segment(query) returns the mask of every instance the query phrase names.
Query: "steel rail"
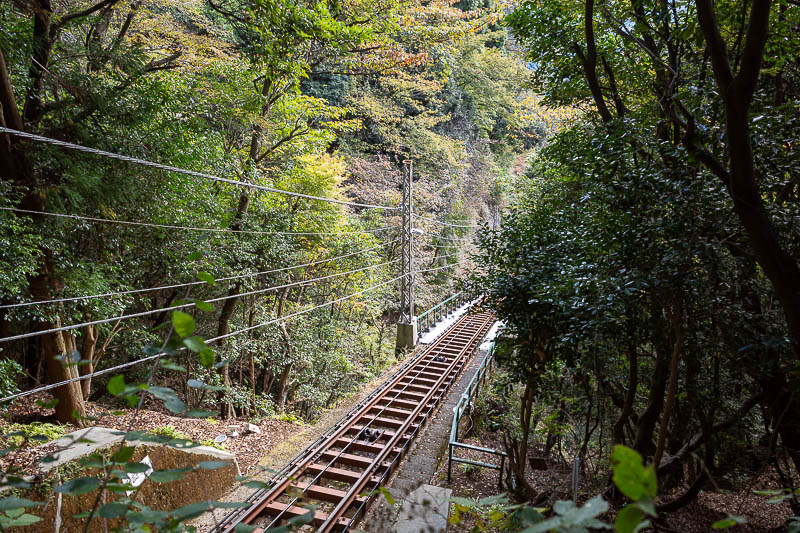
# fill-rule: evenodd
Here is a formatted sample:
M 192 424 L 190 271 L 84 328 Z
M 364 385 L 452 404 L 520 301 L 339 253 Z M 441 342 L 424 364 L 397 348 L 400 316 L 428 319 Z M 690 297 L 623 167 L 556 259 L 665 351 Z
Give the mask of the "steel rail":
M 285 512 L 305 494 L 308 488 L 316 483 L 342 456 L 357 440 L 353 439 L 342 448 L 312 480 L 308 482 L 306 486 L 292 501 L 288 503 L 280 513 L 278 513 L 266 527 L 267 531 L 281 519 Z M 433 358 L 421 368 L 416 370 L 416 375 L 410 379 L 408 383 L 389 400 L 385 406 L 369 420 L 366 424 L 362 425 L 358 435 L 364 434 L 364 430 L 370 427 L 383 414 L 392 402 L 397 400 L 401 394 L 407 391 L 414 379 L 418 378 L 421 373 L 429 368 Z M 351 428 L 366 415 L 362 415 L 351 420 L 349 424 Z M 414 372 L 415 367 L 410 368 L 401 380 Z M 372 469 L 371 464 L 364 471 L 366 476 Z M 453 339 L 448 339 L 447 346 L 449 346 Z M 426 355 L 430 355 L 430 350 L 427 350 Z M 390 395 L 394 387 L 388 391 Z M 406 418 L 411 418 L 412 412 Z M 377 400 L 379 401 L 385 399 L 385 397 Z M 368 412 L 375 408 L 373 406 Z M 454 358 L 454 363 L 457 362 Z M 386 447 L 389 447 L 388 442 Z
M 368 428 L 384 414 L 391 404 L 399 399 L 400 395 L 407 391 L 412 384 L 424 371 L 428 370 L 435 358 L 431 358 L 422 368 L 412 367 L 403 379 L 416 371 L 415 375 L 409 379 L 408 383 L 400 390 L 381 408 L 379 412 L 373 415 L 367 424 L 362 425 L 358 435 L 364 434 L 364 430 Z M 338 453 L 304 488 L 299 496 L 294 498 L 267 526 L 267 530 L 278 522 L 284 513 L 313 485 L 321 478 L 328 469 L 332 467 L 355 442 L 355 438 L 349 442 Z M 457 366 L 462 362 L 463 349 L 462 353 L 455 357 L 437 383 L 430 388 L 429 395 L 438 392 L 441 387 L 438 383 L 450 377 Z M 397 441 L 405 440 L 407 445 L 413 438 L 406 438 L 405 433 L 397 429 L 394 435 L 384 446 L 384 450 L 389 450 L 388 454 L 397 450 Z M 406 421 L 413 425 L 416 420 L 420 418 L 421 410 L 426 406 L 430 406 L 426 415 L 433 409 L 434 405 L 430 405 L 431 400 L 426 397 L 425 401 L 420 401 L 418 407 L 406 416 Z M 369 479 L 374 471 L 380 467 L 381 462 L 376 457 L 371 464 L 365 468 L 361 478 Z M 424 416 L 422 421 L 415 425 L 413 436 L 424 421 Z M 354 494 L 347 505 L 343 505 L 346 511 L 357 494 Z M 447 338 L 446 348 L 452 344 L 455 338 Z M 395 460 L 402 456 L 402 452 L 405 448 L 405 444 L 396 456 Z M 352 420 L 351 427 L 361 420 L 362 419 Z M 432 350 L 426 350 L 426 357 L 431 355 Z M 389 396 L 393 391 L 394 387 L 388 391 Z M 348 499 L 347 494 L 342 500 Z M 388 399 L 384 397 L 380 401 Z
M 490 328 L 489 327 L 494 320 L 494 314 L 486 314 L 489 318 L 483 322 L 479 330 L 476 331 L 476 336 L 465 346 L 463 351 L 459 358 L 462 360 L 462 368 L 467 363 L 463 358 L 480 345 L 478 341 L 483 338 Z M 412 442 L 421 426 L 421 424 L 416 426 L 411 433 L 410 437 L 402 447 L 403 451 L 395 456 L 391 464 L 374 484 L 372 489 L 366 493 L 371 494 L 376 492 L 380 486 L 392 471 L 405 452 L 406 447 Z M 368 503 L 363 501 L 345 526 L 345 531 L 358 520 L 360 514 Z M 460 372 L 460 367 L 456 374 L 449 380 L 445 389 L 442 394 L 448 390 L 452 383 Z M 424 416 L 425 421 L 436 406 L 436 404 L 429 405 Z
M 346 530 L 357 520 L 370 502 L 374 492 L 368 493 L 366 497 L 359 497 L 366 486 L 373 485 L 376 489 L 391 474 L 418 432 L 465 365 L 468 356 L 477 346 L 476 342 L 484 337 L 494 319 L 491 313 L 466 314 L 438 338 L 387 378 L 384 382 L 270 479 L 271 486 L 254 492 L 247 500 L 251 507 L 235 511 L 223 519 L 215 531 L 231 532 L 240 523 L 250 524 L 259 519 L 271 520 L 267 528 L 291 516 L 297 516 L 300 510 L 294 506 L 303 496 L 335 505 L 331 511 L 316 511 L 313 519 L 319 531 Z M 350 467 L 356 470 L 346 470 L 348 491 L 330 487 L 330 481 L 339 471 L 334 464 Z M 371 426 L 384 429 L 374 441 L 362 439 Z M 368 453 L 374 457 L 346 454 L 352 449 L 357 453 Z M 278 499 L 288 495 L 292 501 L 278 503 Z M 321 478 L 329 480 L 328 486 L 318 483 Z M 412 410 L 408 404 L 415 404 Z
M 412 370 L 414 365 L 410 365 L 404 372 L 400 373 L 381 387 L 381 392 L 367 402 L 344 424 L 331 434 L 320 444 L 314 450 L 309 452 L 292 470 L 284 475 L 283 479 L 278 481 L 269 491 L 249 508 L 246 516 L 241 517 L 234 522 L 229 524 L 225 531 L 230 532 L 239 523 L 243 522 L 247 518 L 258 516 L 267 505 L 287 490 L 291 483 L 303 473 L 319 454 L 332 447 L 336 441 L 341 438 L 367 413 Z M 435 343 L 420 354 L 421 358 L 414 361 L 416 365 L 434 347 L 439 345 L 447 336 L 443 334 Z
M 383 393 L 391 380 L 419 362 L 428 352 L 421 351 L 410 358 L 394 371 L 389 374 L 384 381 L 357 404 L 333 423 L 330 427 L 305 448 L 297 453 L 290 461 L 274 474 L 266 483 L 270 487 L 257 489 L 244 501 L 251 503 L 257 500 L 270 490 L 279 479 L 287 475 L 286 473 L 303 457 L 325 440 L 329 434 L 337 429 L 347 420 L 355 415 L 357 411 L 363 407 L 364 403 L 369 401 L 376 396 Z M 223 519 L 213 531 L 220 530 L 239 515 L 245 514 L 249 508 L 243 508 L 232 512 Z

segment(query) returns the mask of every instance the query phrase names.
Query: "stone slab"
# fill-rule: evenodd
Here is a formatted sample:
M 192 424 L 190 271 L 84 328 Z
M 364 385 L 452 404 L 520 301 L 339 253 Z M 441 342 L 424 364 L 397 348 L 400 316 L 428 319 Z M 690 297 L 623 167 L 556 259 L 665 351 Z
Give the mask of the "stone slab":
M 123 432 L 107 428 L 97 426 L 74 431 L 50 443 L 58 447 L 59 451 L 53 453 L 54 461 L 40 463 L 39 466 L 43 472 L 47 472 L 66 463 L 85 457 L 99 450 L 107 448 L 121 441 L 123 437 Z
M 100 450 L 108 448 L 120 442 L 123 438 L 125 432 L 98 426 L 74 431 L 50 443 L 58 447 L 58 450 L 51 455 L 56 459 L 50 462 L 42 462 L 38 465 L 43 472 L 47 472 L 66 463 L 80 459 Z M 192 447 L 178 448 L 181 452 L 206 456 L 223 461 L 231 461 L 235 466 L 237 474 L 240 473 L 238 463 L 232 453 L 209 446 L 196 446 Z M 132 446 L 159 446 L 159 443 L 132 440 L 125 444 Z
M 450 499 L 452 493 L 451 489 L 424 484 L 409 494 L 404 503 L 394 527 L 395 533 L 416 533 L 420 532 L 439 533 L 444 533 L 447 529 L 449 513 Z

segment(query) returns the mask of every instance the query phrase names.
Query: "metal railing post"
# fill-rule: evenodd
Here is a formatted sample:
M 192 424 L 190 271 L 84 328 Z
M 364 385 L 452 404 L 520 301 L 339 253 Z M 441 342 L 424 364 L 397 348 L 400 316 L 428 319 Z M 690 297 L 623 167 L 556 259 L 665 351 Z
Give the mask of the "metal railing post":
M 453 445 L 451 441 L 448 446 L 449 448 L 448 464 L 447 477 L 447 483 L 450 484 L 451 482 L 452 469 L 453 449 Z

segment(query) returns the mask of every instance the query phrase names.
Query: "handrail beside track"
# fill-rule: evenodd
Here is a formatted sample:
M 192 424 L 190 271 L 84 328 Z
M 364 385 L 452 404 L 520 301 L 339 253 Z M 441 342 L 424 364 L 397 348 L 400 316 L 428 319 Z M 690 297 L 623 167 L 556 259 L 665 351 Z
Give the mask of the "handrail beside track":
M 472 377 L 453 410 L 454 414 L 448 446 L 448 464 L 447 477 L 448 485 L 451 481 L 452 467 L 453 462 L 468 464 L 499 471 L 498 488 L 502 489 L 502 477 L 507 454 L 505 452 L 469 444 L 459 441 L 459 429 L 461 418 L 466 414 L 471 414 L 473 407 L 472 399 L 477 395 L 494 365 L 495 342 L 491 341 L 488 349 L 475 373 Z M 454 451 L 458 448 L 464 448 L 501 457 L 499 465 L 478 461 L 456 456 Z
M 467 296 L 464 291 L 460 291 L 428 309 L 416 317 L 419 333 L 426 332 L 439 321 L 465 303 Z

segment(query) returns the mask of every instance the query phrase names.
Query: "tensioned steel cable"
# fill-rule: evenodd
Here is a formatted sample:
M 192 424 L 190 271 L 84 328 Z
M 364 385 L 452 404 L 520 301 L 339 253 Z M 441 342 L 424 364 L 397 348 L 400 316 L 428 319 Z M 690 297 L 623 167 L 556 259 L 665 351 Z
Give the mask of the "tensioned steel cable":
M 53 333 L 78 329 L 84 327 L 151 315 L 158 313 L 196 307 L 195 301 L 169 307 L 156 309 L 109 318 L 101 319 L 72 325 L 53 328 L 0 338 L 0 343 L 7 342 Z M 360 272 L 399 262 L 400 258 L 395 260 L 362 268 L 312 279 L 300 281 L 253 291 L 204 300 L 205 303 L 213 303 L 230 299 L 268 292 L 281 289 L 308 284 L 341 276 Z
M 373 229 L 333 232 L 301 232 L 279 231 L 241 230 L 226 228 L 217 228 L 194 226 L 187 226 L 112 219 L 107 219 L 87 216 L 48 212 L 6 207 L 0 207 L 0 211 L 73 219 L 86 221 L 154 228 L 209 232 L 239 234 L 268 235 L 315 236 L 352 235 L 366 233 L 375 233 L 392 229 L 399 229 L 395 226 L 389 226 Z
M 42 386 L 26 391 L 13 394 L 0 399 L 0 403 L 48 390 L 79 381 L 106 374 L 169 355 L 164 352 L 159 353 L 109 368 L 55 383 Z M 264 322 L 260 324 L 215 337 L 205 340 L 206 344 L 211 343 L 258 328 L 277 323 L 305 314 L 309 312 L 347 300 L 397 281 L 401 277 L 397 277 L 388 281 L 374 285 L 368 288 L 328 302 L 314 306 L 298 312 Z M 180 351 L 187 349 L 182 347 Z
M 429 237 L 447 241 L 464 242 L 471 238 L 474 235 L 469 235 L 461 237 L 446 236 L 439 234 L 428 234 Z
M 153 162 L 138 158 L 127 156 L 34 134 L 0 126 L 0 133 L 6 133 L 18 137 L 42 143 L 71 149 L 83 152 L 166 171 L 178 173 L 208 180 L 226 183 L 239 186 L 306 199 L 357 207 L 390 210 L 400 210 L 400 207 L 386 206 L 361 203 L 322 197 L 264 186 L 221 177 L 203 172 L 199 172 Z
M 468 228 L 477 228 L 479 225 L 471 225 L 457 224 L 445 222 L 430 218 L 421 216 L 416 214 L 413 214 L 414 217 L 418 219 L 438 224 L 445 226 L 453 227 Z
M 78 301 L 106 297 L 114 297 L 163 290 L 179 288 L 206 284 L 210 282 L 206 281 L 195 281 L 183 283 L 140 289 L 136 289 L 91 295 L 59 298 L 56 299 L 0 305 L 0 309 L 7 309 L 25 307 L 29 306 Z M 277 273 L 300 268 L 322 264 L 376 250 L 388 245 L 398 242 L 401 239 L 396 239 L 374 247 L 330 258 L 292 266 L 253 273 L 219 278 L 215 278 L 213 283 L 241 279 L 251 278 L 273 273 Z
M 467 261 L 465 260 L 460 262 L 459 262 L 439 267 L 433 268 L 424 269 L 415 271 L 416 274 L 420 273 L 431 272 L 449 268 L 453 268 L 453 267 L 461 265 Z

